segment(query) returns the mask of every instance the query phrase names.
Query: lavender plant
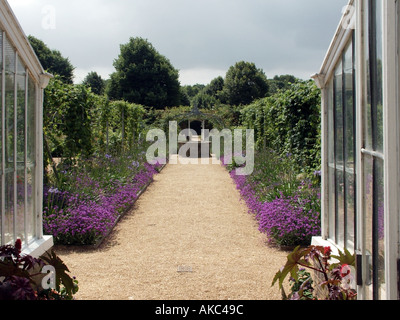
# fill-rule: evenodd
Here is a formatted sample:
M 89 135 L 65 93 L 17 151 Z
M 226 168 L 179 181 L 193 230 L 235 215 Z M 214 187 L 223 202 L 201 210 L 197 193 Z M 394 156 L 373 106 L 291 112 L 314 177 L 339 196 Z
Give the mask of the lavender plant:
M 315 182 L 303 175 L 296 175 L 291 164 L 291 159 L 289 154 L 286 159 L 282 159 L 273 152 L 268 151 L 256 154 L 255 169 L 252 175 L 248 176 L 236 176 L 234 171 L 230 172 L 232 179 L 234 180 L 243 200 L 246 202 L 250 212 L 255 216 L 259 223 L 259 230 L 267 234 L 270 241 L 281 246 L 288 246 L 305 245 L 310 243 L 312 237 L 320 234 L 320 197 L 318 181 L 317 177 L 312 177 Z M 224 157 L 221 162 L 226 166 Z
M 57 244 L 78 245 L 88 245 L 96 243 L 98 239 L 106 235 L 114 225 L 119 216 L 127 210 L 137 198 L 139 193 L 146 185 L 152 181 L 154 175 L 158 173 L 160 165 L 157 164 L 153 166 L 139 161 L 143 160 L 129 156 L 116 158 L 109 155 L 93 160 L 81 167 L 77 167 L 63 173 L 63 185 L 64 191 L 60 191 L 56 188 L 46 188 L 44 196 L 44 232 L 53 236 Z

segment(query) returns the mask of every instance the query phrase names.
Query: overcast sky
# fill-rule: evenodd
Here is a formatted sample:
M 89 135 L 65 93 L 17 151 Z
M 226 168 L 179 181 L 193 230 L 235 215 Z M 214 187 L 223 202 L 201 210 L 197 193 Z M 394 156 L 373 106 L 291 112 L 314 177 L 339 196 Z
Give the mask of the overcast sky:
M 114 70 L 113 62 L 119 55 L 120 45 L 128 42 L 130 37 L 141 37 L 146 39 L 179 70 L 181 85 L 200 83 L 207 84 L 217 76 L 224 76 L 229 67 L 242 60 L 255 63 L 258 68 L 263 69 L 269 79 L 276 75 L 289 74 L 305 79 L 318 72 L 341 18 L 343 8 L 349 0 L 94 0 L 8 0 L 25 33 L 37 37 L 46 43 L 49 48 L 59 50 L 64 57 L 68 57 L 75 68 L 75 82 L 79 83 L 91 71 L 96 71 L 106 80 Z

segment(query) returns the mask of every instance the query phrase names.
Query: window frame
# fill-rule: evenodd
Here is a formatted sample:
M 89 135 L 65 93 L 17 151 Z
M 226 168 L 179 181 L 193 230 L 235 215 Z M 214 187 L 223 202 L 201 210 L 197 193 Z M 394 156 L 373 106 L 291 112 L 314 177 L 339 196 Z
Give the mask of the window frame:
M 350 10 L 351 14 L 355 14 L 356 54 L 356 119 L 357 123 L 356 134 L 357 156 L 357 233 L 356 237 L 357 271 L 357 284 L 358 300 L 365 300 L 375 298 L 395 300 L 400 298 L 398 274 L 400 267 L 400 196 L 400 131 L 400 0 L 388 0 L 382 1 L 383 22 L 382 29 L 382 82 L 383 108 L 382 112 L 383 124 L 383 150 L 365 149 L 365 111 L 367 102 L 368 76 L 365 51 L 368 44 L 368 29 L 365 30 L 367 6 L 372 1 L 349 0 L 349 5 L 355 10 Z M 336 63 L 340 58 L 344 43 L 347 39 L 349 29 L 344 27 L 351 17 L 344 14 L 318 74 L 312 76 L 322 91 L 322 188 L 321 192 L 322 208 L 322 236 L 313 238 L 313 245 L 330 245 L 333 251 L 344 250 L 340 246 L 328 237 L 329 233 L 327 226 L 329 219 L 329 187 L 327 180 L 329 172 L 328 167 L 328 117 L 329 101 L 334 98 L 329 88 Z M 377 272 L 372 277 L 370 265 L 373 258 L 368 254 L 366 244 L 371 238 L 371 224 L 365 220 L 366 201 L 365 168 L 365 163 L 367 157 L 382 161 L 384 186 L 383 194 L 385 211 L 384 216 L 384 242 L 379 245 L 384 245 L 384 276 L 385 282 L 378 287 L 372 288 L 372 280 L 377 280 Z M 380 186 L 380 191 L 382 195 L 382 187 Z M 375 221 L 377 216 L 375 212 Z
M 347 120 L 347 112 L 351 107 L 352 119 L 351 124 L 353 137 L 355 137 L 356 131 L 356 111 L 355 60 L 355 34 L 352 33 L 342 51 L 333 70 L 332 75 L 327 86 L 328 94 L 324 100 L 328 103 L 326 118 L 328 129 L 326 133 L 326 141 L 325 145 L 327 156 L 326 166 L 328 171 L 327 181 L 328 187 L 328 219 L 325 220 L 328 225 L 325 237 L 327 239 L 343 248 L 353 251 L 356 246 L 356 202 L 356 142 L 354 138 L 350 147 L 349 145 L 347 131 L 349 124 Z M 350 233 L 352 240 L 349 239 L 349 231 L 348 226 L 349 218 L 348 201 L 352 198 L 347 194 L 348 186 L 347 178 L 348 174 L 352 174 L 354 178 L 353 182 L 354 192 L 352 201 L 354 205 L 353 214 L 353 229 Z M 349 49 L 351 53 L 351 76 L 352 102 L 350 107 L 347 98 L 347 73 L 345 69 L 347 64 L 346 57 Z M 348 147 L 351 148 L 354 158 L 354 168 L 349 168 L 348 161 Z M 343 215 L 342 220 L 340 217 L 340 207 L 343 211 Z M 342 185 L 342 192 L 339 192 L 338 184 Z M 338 109 L 342 110 L 339 117 Z
M 6 44 L 13 55 L 13 67 L 8 71 L 6 71 L 6 65 L 2 62 L 1 71 L 1 125 L 1 186 L 2 186 L 0 194 L 1 200 L 1 234 L 0 243 L 3 245 L 15 242 L 17 238 L 22 239 L 25 247 L 28 247 L 30 243 L 36 240 L 41 235 L 38 231 L 36 202 L 38 182 L 37 175 L 38 160 L 36 157 L 31 164 L 28 160 L 28 143 L 33 143 L 37 154 L 38 130 L 37 131 L 38 120 L 38 96 L 37 98 L 38 87 L 35 83 L 29 70 L 13 45 L 6 32 L 0 29 L 2 42 L 0 48 L 1 61 L 4 62 L 6 55 Z M 6 199 L 6 174 L 13 175 L 13 199 L 12 224 L 12 231 L 10 226 L 6 229 L 6 211 L 5 204 L 8 199 Z M 6 127 L 6 108 L 13 109 L 13 126 L 12 141 L 6 141 L 7 136 Z M 13 92 L 12 105 L 6 106 L 6 83 L 12 79 Z M 28 171 L 34 171 L 32 185 L 37 186 L 32 190 L 30 200 L 28 197 Z M 29 105 L 29 82 L 34 81 L 34 104 Z M 34 119 L 31 123 L 34 127 L 33 136 L 28 136 L 28 124 L 29 122 L 28 115 L 34 114 Z M 12 164 L 6 153 L 7 149 L 12 149 Z M 28 211 L 28 203 L 29 199 L 34 205 Z M 17 125 L 22 121 L 23 125 L 22 131 Z M 19 207 L 24 208 L 19 212 Z M 22 144 L 18 139 L 22 138 Z M 8 230 L 10 235 L 6 236 Z M 33 107 L 33 111 L 28 109 Z M 19 77 L 20 82 L 16 81 Z

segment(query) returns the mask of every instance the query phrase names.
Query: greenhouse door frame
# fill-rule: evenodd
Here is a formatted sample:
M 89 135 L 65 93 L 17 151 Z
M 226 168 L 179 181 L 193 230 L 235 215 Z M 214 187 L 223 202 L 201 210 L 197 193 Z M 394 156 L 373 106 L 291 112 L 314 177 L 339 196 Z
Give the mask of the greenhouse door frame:
M 399 98 L 400 80 L 398 47 L 399 42 L 398 21 L 400 10 L 398 0 L 383 0 L 382 5 L 382 83 L 383 120 L 383 153 L 377 152 L 366 147 L 366 132 L 365 128 L 366 116 L 368 77 L 371 73 L 366 67 L 364 54 L 368 43 L 371 39 L 365 25 L 367 13 L 367 1 L 356 1 L 357 18 L 356 27 L 356 44 L 357 60 L 356 64 L 357 80 L 357 143 L 358 156 L 357 197 L 357 248 L 358 298 L 362 300 L 378 299 L 393 300 L 399 299 L 398 267 L 399 247 L 399 204 L 400 184 L 399 127 Z M 373 208 L 373 231 L 368 220 L 368 204 L 365 175 L 368 157 L 374 163 L 376 159 L 383 162 L 384 224 L 383 249 L 384 253 L 383 260 L 379 264 L 383 264 L 382 274 L 378 274 L 378 253 L 370 255 L 371 237 L 373 250 L 378 252 L 378 224 L 377 209 Z M 376 173 L 374 165 L 373 176 Z
M 317 84 L 322 90 L 321 126 L 322 162 L 321 216 L 322 224 L 322 237 L 314 237 L 311 244 L 329 246 L 335 251 L 346 248 L 356 255 L 356 273 L 358 299 L 363 300 L 381 299 L 386 300 L 398 300 L 400 296 L 399 270 L 400 196 L 400 0 L 349 0 L 348 9 L 343 15 L 335 35 L 319 73 L 313 76 Z M 336 220 L 332 218 L 331 204 L 335 202 L 337 196 L 329 191 L 332 183 L 329 173 L 330 148 L 332 148 L 330 124 L 331 114 L 329 110 L 333 105 L 332 85 L 335 69 L 343 54 L 353 30 L 355 43 L 354 58 L 355 80 L 356 152 L 356 202 L 355 225 L 355 248 L 346 243 L 342 244 L 332 232 L 337 226 Z M 355 25 L 349 25 L 349 21 L 354 21 Z

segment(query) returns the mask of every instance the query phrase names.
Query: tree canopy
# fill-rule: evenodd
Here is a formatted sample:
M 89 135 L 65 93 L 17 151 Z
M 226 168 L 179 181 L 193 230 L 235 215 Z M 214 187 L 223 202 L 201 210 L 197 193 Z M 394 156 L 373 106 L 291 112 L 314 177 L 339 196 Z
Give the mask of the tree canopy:
M 28 39 L 37 56 L 43 67 L 46 71 L 55 75 L 59 75 L 61 80 L 65 83 L 69 84 L 73 84 L 74 73 L 74 67 L 71 63 L 68 58 L 63 57 L 59 50 L 51 50 L 43 41 L 36 38 L 30 35 Z
M 295 76 L 291 75 L 279 75 L 281 76 L 276 75 L 273 79 L 269 80 L 268 79 L 269 87 L 269 91 L 270 95 L 272 95 L 276 93 L 280 90 L 286 90 L 290 89 L 292 84 L 296 83 L 297 79 L 298 80 Z
M 105 89 L 105 82 L 97 72 L 90 72 L 85 78 L 83 82 L 83 86 L 84 85 L 91 88 L 92 92 L 98 95 L 102 95 L 104 93 Z
M 123 100 L 159 109 L 179 105 L 181 99 L 181 95 L 179 79 L 179 72 L 172 65 L 170 61 L 156 50 L 151 43 L 145 39 L 139 38 L 131 38 L 127 44 L 121 45 L 119 57 L 114 61 L 114 65 L 116 72 L 111 75 L 111 81 L 108 91 L 109 97 L 114 100 Z
M 226 75 L 224 87 L 224 95 L 227 103 L 233 105 L 245 105 L 250 103 L 257 99 L 265 97 L 268 95 L 268 87 L 269 89 L 267 78 L 263 71 L 263 70 L 257 68 L 255 64 L 250 62 L 241 61 L 230 67 Z

